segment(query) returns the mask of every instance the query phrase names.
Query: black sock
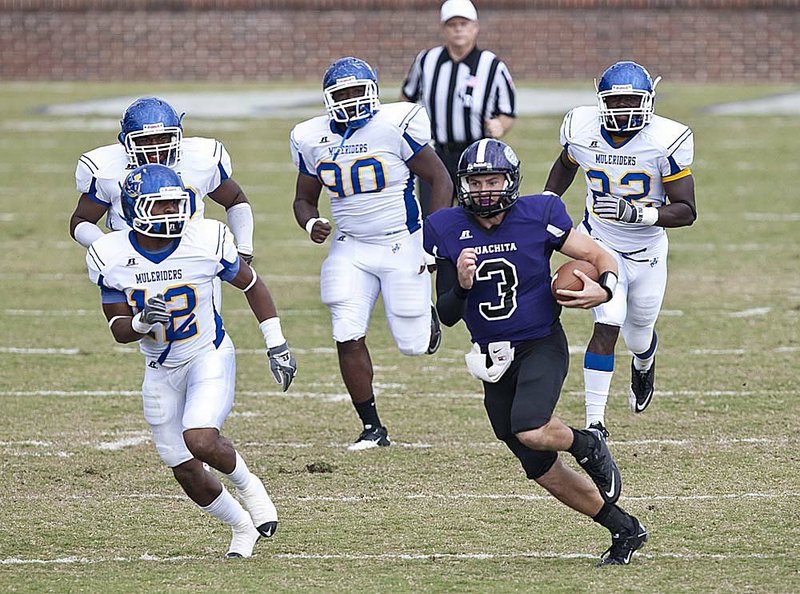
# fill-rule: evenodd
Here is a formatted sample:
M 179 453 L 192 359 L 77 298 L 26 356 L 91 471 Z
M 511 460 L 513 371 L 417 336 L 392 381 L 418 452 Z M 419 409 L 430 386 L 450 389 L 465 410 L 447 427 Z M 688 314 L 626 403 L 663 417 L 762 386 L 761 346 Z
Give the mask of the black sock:
M 590 451 L 592 443 L 592 439 L 587 431 L 571 428 L 573 435 L 573 442 L 567 451 L 579 460 L 586 457 Z
M 360 403 L 353 403 L 354 406 L 366 430 L 367 429 L 371 429 L 377 427 L 381 427 L 381 423 L 377 411 L 374 396 L 367 401 Z
M 623 510 L 614 504 L 605 503 L 600 510 L 592 519 L 597 523 L 607 528 L 613 534 L 627 533 L 632 529 L 633 523 L 633 518 Z

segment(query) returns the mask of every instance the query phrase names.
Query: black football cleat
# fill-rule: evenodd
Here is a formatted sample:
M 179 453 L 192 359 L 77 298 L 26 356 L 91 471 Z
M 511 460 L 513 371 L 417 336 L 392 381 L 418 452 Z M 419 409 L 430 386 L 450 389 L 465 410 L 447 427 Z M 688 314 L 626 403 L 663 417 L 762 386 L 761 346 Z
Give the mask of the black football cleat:
M 437 312 L 435 306 L 431 305 L 431 319 L 430 342 L 426 354 L 434 354 L 440 347 L 442 339 L 442 333 L 440 320 Z
M 610 504 L 616 503 L 620 496 L 622 487 L 622 480 L 620 472 L 607 446 L 602 432 L 596 428 L 585 429 L 593 443 L 589 452 L 584 458 L 576 458 L 577 462 L 587 473 L 597 487 L 604 501 Z
M 654 392 L 655 368 L 655 358 L 650 368 L 646 371 L 638 371 L 631 360 L 631 383 L 629 387 L 628 399 L 631 410 L 635 413 L 642 413 L 650 405 Z
M 384 427 L 372 427 L 368 429 L 365 428 L 354 443 L 348 446 L 348 451 L 360 451 L 373 448 L 391 446 L 388 436 L 388 430 Z
M 610 435 L 607 429 L 601 421 L 595 421 L 588 426 L 587 429 L 594 429 L 598 431 L 602 434 L 604 439 L 608 439 L 609 435 Z
M 612 545 L 601 555 L 601 559 L 594 565 L 597 567 L 612 565 L 625 565 L 629 564 L 634 553 L 638 550 L 642 548 L 648 539 L 648 533 L 644 526 L 635 517 L 631 516 L 635 527 L 631 531 L 612 535 Z

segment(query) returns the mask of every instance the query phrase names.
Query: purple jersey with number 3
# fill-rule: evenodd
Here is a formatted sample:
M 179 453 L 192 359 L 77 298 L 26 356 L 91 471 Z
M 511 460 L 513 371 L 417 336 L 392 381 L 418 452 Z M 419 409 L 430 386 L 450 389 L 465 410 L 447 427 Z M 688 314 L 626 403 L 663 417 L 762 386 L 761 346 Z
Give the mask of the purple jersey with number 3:
M 459 207 L 444 209 L 430 215 L 424 225 L 424 248 L 431 255 L 449 260 L 455 265 L 462 249 L 470 247 L 477 251 L 477 267 L 474 284 L 468 295 L 464 319 L 473 341 L 484 346 L 490 342 L 507 340 L 513 343 L 548 336 L 558 320 L 560 309 L 550 293 L 550 258 L 553 251 L 561 247 L 572 227 L 572 222 L 561 199 L 554 195 L 521 196 L 507 212 L 501 224 L 490 230 L 481 227 L 474 217 Z

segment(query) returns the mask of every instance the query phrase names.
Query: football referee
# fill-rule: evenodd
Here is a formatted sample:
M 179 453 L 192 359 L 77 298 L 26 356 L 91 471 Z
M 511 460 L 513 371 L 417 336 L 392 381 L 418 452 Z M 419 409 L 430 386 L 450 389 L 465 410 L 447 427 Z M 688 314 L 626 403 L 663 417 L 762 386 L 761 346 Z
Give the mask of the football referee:
M 401 100 L 419 102 L 425 106 L 430 117 L 434 144 L 436 151 L 446 166 L 454 181 L 459 158 L 464 149 L 473 142 L 486 137 L 500 138 L 512 127 L 515 116 L 515 90 L 511 76 L 506 66 L 493 52 L 478 48 L 476 44 L 479 30 L 477 10 L 470 0 L 448 0 L 441 6 L 440 17 L 441 30 L 445 45 L 421 51 L 417 56 L 402 87 Z M 420 200 L 424 216 L 429 213 L 430 187 L 420 180 Z

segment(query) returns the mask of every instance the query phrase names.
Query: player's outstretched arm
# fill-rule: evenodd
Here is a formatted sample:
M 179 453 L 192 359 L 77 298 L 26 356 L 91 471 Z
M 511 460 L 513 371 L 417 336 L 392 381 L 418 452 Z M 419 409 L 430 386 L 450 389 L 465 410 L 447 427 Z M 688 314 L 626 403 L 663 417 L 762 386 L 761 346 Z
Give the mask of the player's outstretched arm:
M 254 220 L 251 206 L 243 190 L 231 177 L 221 183 L 217 188 L 207 194 L 211 199 L 225 208 L 229 226 L 234 235 L 240 256 L 248 263 L 252 262 L 254 249 L 253 244 Z
M 292 382 L 297 370 L 297 364 L 289 349 L 288 343 L 284 337 L 273 299 L 267 287 L 252 268 L 245 262 L 240 260 L 239 270 L 230 283 L 244 292 L 251 309 L 259 322 L 259 326 L 264 337 L 271 372 L 276 382 L 286 391 Z
M 543 190 L 555 193 L 559 196 L 563 196 L 572 183 L 578 170 L 578 165 L 573 162 L 565 150 L 562 151 L 552 166 Z
M 452 206 L 453 186 L 451 177 L 444 164 L 434 150 L 430 146 L 426 146 L 407 162 L 410 170 L 430 185 L 432 189 L 431 194 L 430 213 Z
M 79 243 L 87 248 L 98 238 L 105 234 L 96 224 L 107 212 L 107 207 L 106 207 L 92 200 L 87 194 L 83 193 L 80 196 L 74 212 L 71 216 L 69 226 L 71 236 Z
M 557 301 L 562 306 L 588 309 L 611 300 L 616 287 L 618 276 L 618 269 L 615 259 L 604 249 L 588 236 L 579 232 L 571 231 L 562 245 L 560 252 L 574 259 L 587 261 L 594 265 L 599 273 L 599 279 L 597 283 L 577 269 L 575 273 L 583 282 L 583 289 L 579 291 L 559 290 L 565 299 Z

